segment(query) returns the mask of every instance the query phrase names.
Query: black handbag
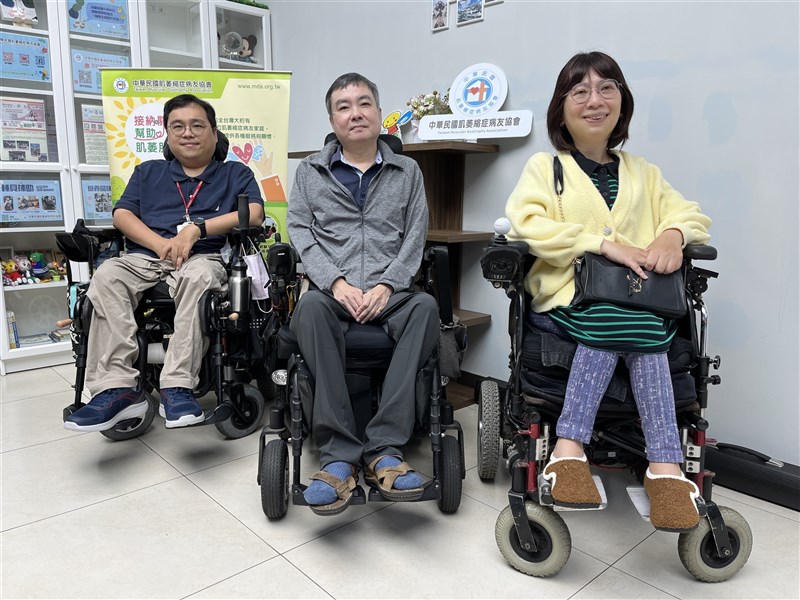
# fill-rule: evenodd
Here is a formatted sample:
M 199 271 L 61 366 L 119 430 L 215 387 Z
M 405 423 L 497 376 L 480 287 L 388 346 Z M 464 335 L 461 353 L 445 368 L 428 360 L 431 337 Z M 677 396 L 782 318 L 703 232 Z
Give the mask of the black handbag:
M 571 305 L 576 306 L 600 302 L 607 302 L 623 307 L 645 310 L 666 318 L 676 319 L 685 316 L 687 309 L 687 301 L 685 293 L 684 270 L 682 268 L 670 274 L 660 274 L 647 271 L 647 279 L 642 278 L 629 268 L 596 254 L 587 252 L 583 257 L 575 260 L 575 292 Z M 563 190 L 563 168 L 557 155 L 554 159 L 554 184 L 561 220 L 564 221 L 561 197 Z
M 686 314 L 687 306 L 683 270 L 679 270 L 667 275 L 647 271 L 647 280 L 643 279 L 626 266 L 614 262 L 596 254 L 587 252 L 583 257 L 575 260 L 575 294 L 572 301 L 573 307 L 598 302 L 606 302 L 624 307 L 645 310 L 660 316 L 673 319 L 681 318 Z

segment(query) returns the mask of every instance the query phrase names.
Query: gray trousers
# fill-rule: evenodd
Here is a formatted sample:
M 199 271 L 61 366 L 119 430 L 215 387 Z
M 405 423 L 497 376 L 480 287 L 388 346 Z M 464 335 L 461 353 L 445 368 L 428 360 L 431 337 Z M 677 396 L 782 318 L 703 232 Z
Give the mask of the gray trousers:
M 357 436 L 355 419 L 345 380 L 345 334 L 352 318 L 345 308 L 329 294 L 314 289 L 302 295 L 289 324 L 297 339 L 302 354 L 315 381 L 315 392 L 312 425 L 312 433 L 319 449 L 321 467 L 338 460 L 357 465 L 363 460 L 365 465 L 382 455 L 402 455 L 401 451 L 412 435 L 415 416 L 415 387 L 417 373 L 436 346 L 439 334 L 438 308 L 433 297 L 425 293 L 398 292 L 392 295 L 381 315 L 371 322 L 381 326 L 396 342 L 394 353 L 384 381 L 382 395 L 377 412 L 367 425 L 364 442 Z
M 90 394 L 94 396 L 107 389 L 136 386 L 139 373 L 134 364 L 138 354 L 134 310 L 145 291 L 161 281 L 166 281 L 176 305 L 173 336 L 167 350 L 160 378 L 161 387 L 181 387 L 192 389 L 197 385 L 200 367 L 208 342 L 202 335 L 198 307 L 201 295 L 207 290 L 222 291 L 227 285 L 227 275 L 219 254 L 194 254 L 176 271 L 172 262 L 160 260 L 136 252 L 105 261 L 94 274 L 87 294 L 94 308 L 89 332 L 87 366 L 85 385 Z

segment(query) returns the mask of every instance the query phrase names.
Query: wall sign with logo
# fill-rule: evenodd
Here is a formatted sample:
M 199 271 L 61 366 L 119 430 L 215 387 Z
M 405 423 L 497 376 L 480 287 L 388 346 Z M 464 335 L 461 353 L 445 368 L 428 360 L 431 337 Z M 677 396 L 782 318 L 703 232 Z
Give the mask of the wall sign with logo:
M 532 112 L 527 110 L 507 111 L 500 110 L 507 97 L 508 83 L 505 75 L 499 67 L 488 63 L 478 63 L 467 68 L 456 77 L 450 89 L 449 105 L 454 114 L 448 115 L 429 115 L 420 119 L 419 136 L 422 140 L 475 140 L 482 138 L 524 137 L 530 134 L 532 123 Z

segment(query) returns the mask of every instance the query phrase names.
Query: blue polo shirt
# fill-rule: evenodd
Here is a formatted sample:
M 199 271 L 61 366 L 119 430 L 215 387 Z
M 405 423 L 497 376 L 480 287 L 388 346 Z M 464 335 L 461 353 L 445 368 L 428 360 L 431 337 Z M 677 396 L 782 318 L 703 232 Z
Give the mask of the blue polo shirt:
M 189 219 L 201 217 L 207 220 L 237 210 L 237 198 L 239 194 L 247 193 L 251 204 L 263 204 L 261 193 L 252 171 L 240 162 L 224 162 L 212 161 L 201 175 L 194 177 L 187 176 L 178 160 L 151 160 L 137 165 L 121 197 L 114 206 L 114 210 L 123 208 L 132 212 L 149 228 L 164 238 L 174 238 L 177 234 L 177 226 L 185 221 L 186 208 L 176 185 L 179 185 L 187 204 L 201 181 L 202 185 L 189 208 Z M 195 254 L 219 253 L 226 241 L 226 235 L 215 235 L 196 242 L 192 250 Z M 126 238 L 126 250 L 156 257 L 155 253 L 131 240 Z
M 383 160 L 379 149 L 377 152 L 374 164 L 365 172 L 362 173 L 359 169 L 347 162 L 343 155 L 342 148 L 340 145 L 337 150 L 330 159 L 329 167 L 332 173 L 336 178 L 350 193 L 359 208 L 363 211 L 366 198 L 366 193 L 371 181 L 380 170 Z

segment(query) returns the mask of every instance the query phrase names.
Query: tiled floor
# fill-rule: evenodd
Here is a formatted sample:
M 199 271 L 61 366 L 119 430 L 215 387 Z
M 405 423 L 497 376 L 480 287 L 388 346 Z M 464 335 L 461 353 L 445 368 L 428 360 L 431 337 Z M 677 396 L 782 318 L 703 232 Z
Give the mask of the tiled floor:
M 528 577 L 509 568 L 494 543 L 494 525 L 499 512 L 505 507 L 509 476 L 501 471 L 494 483 L 481 482 L 476 473 L 475 429 L 478 410 L 473 406 L 455 412 L 466 433 L 467 477 L 461 506 L 455 515 L 443 515 L 434 503 L 356 505 L 336 517 L 316 517 L 307 508 L 291 506 L 285 519 L 270 523 L 263 514 L 256 480 L 258 435 L 235 441 L 223 440 L 214 427 L 167 431 L 158 417 L 146 435 L 132 441 L 111 442 L 99 434 L 70 433 L 61 426 L 61 409 L 71 402 L 72 366 L 65 366 L 0 377 L 2 445 L 1 598 L 683 598 L 799 598 L 798 573 L 799 513 L 717 487 L 715 500 L 740 512 L 752 526 L 755 542 L 749 563 L 729 582 L 703 585 L 685 571 L 677 556 L 677 535 L 654 531 L 637 513 L 626 496 L 627 475 L 619 472 L 603 473 L 610 507 L 602 512 L 564 513 L 574 544 L 569 562 L 557 576 L 546 579 Z M 422 472 L 431 472 L 427 442 L 420 442 L 407 452 L 407 459 Z M 310 472 L 317 458 L 309 448 L 303 470 Z

